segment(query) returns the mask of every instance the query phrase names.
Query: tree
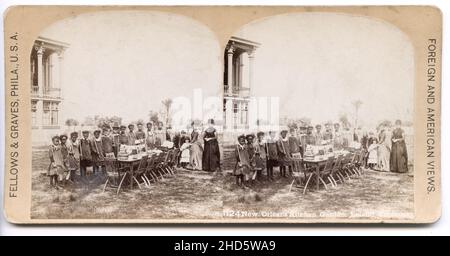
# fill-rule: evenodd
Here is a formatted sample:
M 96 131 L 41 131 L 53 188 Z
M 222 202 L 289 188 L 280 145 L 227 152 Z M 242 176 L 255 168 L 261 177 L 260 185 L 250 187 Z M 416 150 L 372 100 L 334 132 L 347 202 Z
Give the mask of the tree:
M 377 126 L 377 130 L 379 130 L 381 126 L 390 127 L 392 127 L 392 122 L 389 120 L 382 120 Z
M 352 102 L 353 107 L 354 105 L 355 111 L 355 128 L 359 127 L 358 126 L 358 113 L 360 108 L 363 103 L 361 100 L 356 100 Z
M 159 122 L 159 114 L 157 112 L 150 110 L 149 113 L 149 121 L 153 123 L 155 125 L 157 125 Z
M 85 117 L 85 118 L 82 124 L 86 126 L 91 126 L 95 125 L 95 119 L 93 117 L 89 116 Z
M 345 128 L 350 128 L 351 126 L 351 124 L 346 113 L 341 113 L 343 114 L 340 114 L 339 120 L 345 130 Z
M 168 98 L 162 101 L 163 106 L 164 105 L 166 113 L 166 117 L 165 124 L 167 126 L 169 126 L 169 117 L 170 111 L 173 101 L 171 98 Z
M 65 121 L 65 125 L 69 127 L 73 127 L 75 130 L 76 125 L 77 127 L 79 123 L 76 119 L 70 118 Z
M 77 120 L 72 118 L 70 118 L 65 121 L 65 125 L 70 127 L 73 126 L 77 126 L 79 124 Z

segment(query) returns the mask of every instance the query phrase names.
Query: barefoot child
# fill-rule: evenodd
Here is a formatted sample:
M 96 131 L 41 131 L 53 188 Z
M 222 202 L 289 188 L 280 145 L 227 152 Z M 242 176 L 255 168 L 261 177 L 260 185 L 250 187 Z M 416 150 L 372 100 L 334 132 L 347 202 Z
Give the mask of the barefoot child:
M 55 188 L 57 189 L 61 188 L 58 183 L 63 180 L 65 171 L 66 169 L 64 163 L 63 155 L 60 143 L 60 139 L 59 136 L 54 136 L 52 139 L 52 144 L 49 149 L 49 154 L 50 164 L 48 170 L 48 175 L 50 178 L 50 186 Z

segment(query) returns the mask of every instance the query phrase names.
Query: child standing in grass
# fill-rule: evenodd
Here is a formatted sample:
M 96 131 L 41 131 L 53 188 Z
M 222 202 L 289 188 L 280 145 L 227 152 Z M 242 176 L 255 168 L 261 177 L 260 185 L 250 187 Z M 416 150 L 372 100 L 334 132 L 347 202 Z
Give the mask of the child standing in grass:
M 258 132 L 257 135 L 257 140 L 255 144 L 255 150 L 256 178 L 257 180 L 261 180 L 263 170 L 266 169 L 266 163 L 267 157 L 265 145 L 265 139 L 264 141 L 265 133 L 263 132 Z
M 267 160 L 266 164 L 267 168 L 267 176 L 269 180 L 273 180 L 273 168 L 278 165 L 278 155 L 277 142 L 275 138 L 275 132 L 273 131 L 269 131 L 269 137 L 267 138 L 266 145 Z
M 236 184 L 239 186 L 247 186 L 246 182 L 245 177 L 251 170 L 250 159 L 249 153 L 247 148 L 245 135 L 240 135 L 238 138 L 238 144 L 236 145 L 235 152 L 236 162 L 237 160 L 234 170 L 234 174 L 236 177 Z
M 48 169 L 48 173 L 47 173 L 50 178 L 50 187 L 58 189 L 63 188 L 61 187 L 60 187 L 58 183 L 64 179 L 64 174 L 66 170 L 63 157 L 62 149 L 60 144 L 60 140 L 59 136 L 54 136 L 52 139 L 52 144 L 49 149 L 49 154 L 50 164 Z
M 378 162 L 378 142 L 377 138 L 371 138 L 371 143 L 368 148 L 368 158 L 367 162 L 370 169 L 375 169 L 376 166 Z
M 184 140 L 180 148 L 181 153 L 180 164 L 183 168 L 186 168 L 190 161 L 190 148 L 191 146 L 190 139 L 187 137 L 180 138 Z
M 68 152 L 69 154 L 67 164 L 68 162 L 68 167 L 70 174 L 70 181 L 74 181 L 76 171 L 80 168 L 80 152 L 78 138 L 78 132 L 72 132 L 70 135 L 70 139 L 68 147 Z

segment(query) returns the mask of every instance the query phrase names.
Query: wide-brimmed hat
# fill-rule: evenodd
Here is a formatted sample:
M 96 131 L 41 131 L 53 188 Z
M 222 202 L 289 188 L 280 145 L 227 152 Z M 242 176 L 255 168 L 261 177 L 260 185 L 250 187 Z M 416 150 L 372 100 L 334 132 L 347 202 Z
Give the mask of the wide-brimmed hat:
M 246 137 L 244 134 L 242 134 L 238 136 L 237 139 L 238 141 L 242 139 L 244 139 L 245 141 Z
M 246 140 L 247 139 L 251 139 L 249 138 L 254 139 L 255 137 L 255 135 L 253 134 L 249 134 L 245 135 Z

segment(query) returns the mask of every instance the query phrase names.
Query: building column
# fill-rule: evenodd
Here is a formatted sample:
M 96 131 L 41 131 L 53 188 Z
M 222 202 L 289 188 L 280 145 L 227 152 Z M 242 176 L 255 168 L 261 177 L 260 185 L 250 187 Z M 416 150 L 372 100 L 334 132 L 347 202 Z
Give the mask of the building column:
M 63 98 L 63 87 L 62 83 L 63 79 L 63 70 L 64 72 L 63 66 L 64 56 L 63 51 L 59 51 L 57 54 L 58 60 L 57 69 L 56 69 L 58 73 L 54 75 L 58 77 L 56 80 L 57 82 L 58 83 L 54 84 L 58 91 L 59 95 L 59 97 Z M 64 106 L 63 100 L 61 100 L 58 105 L 58 126 L 62 126 L 63 125 L 65 121 L 65 117 Z
M 232 91 L 233 83 L 233 54 L 234 50 L 232 46 L 230 46 L 227 52 L 227 90 L 225 94 L 227 95 L 231 95 Z
M 44 82 L 43 77 L 44 79 L 43 66 L 43 60 L 44 48 L 41 46 L 39 46 L 35 48 L 37 53 L 37 62 L 38 86 L 38 92 L 39 96 L 42 96 L 43 94 L 43 90 Z
M 60 97 L 63 97 L 62 91 L 63 92 L 62 88 L 63 88 L 62 84 L 63 76 L 63 67 L 64 55 L 62 51 L 58 52 L 58 66 L 57 70 L 58 72 L 57 77 L 58 75 L 57 84 L 58 85 L 54 86 L 60 90 Z
M 225 114 L 226 128 L 229 132 L 234 127 L 233 120 L 233 100 L 231 99 L 226 99 L 225 108 Z
M 249 74 L 248 87 L 248 96 L 250 96 L 251 90 L 253 83 L 253 73 L 254 59 L 255 51 L 253 50 L 249 52 L 248 51 L 249 65 L 248 70 Z
M 41 97 L 43 96 L 43 88 L 44 84 L 43 77 L 43 57 L 44 51 L 45 49 L 41 46 L 39 46 L 35 48 L 37 53 L 37 67 L 38 85 L 37 83 L 38 89 L 38 96 Z M 43 120 L 43 101 L 44 100 L 40 99 L 36 101 L 36 126 L 40 129 L 42 128 Z

